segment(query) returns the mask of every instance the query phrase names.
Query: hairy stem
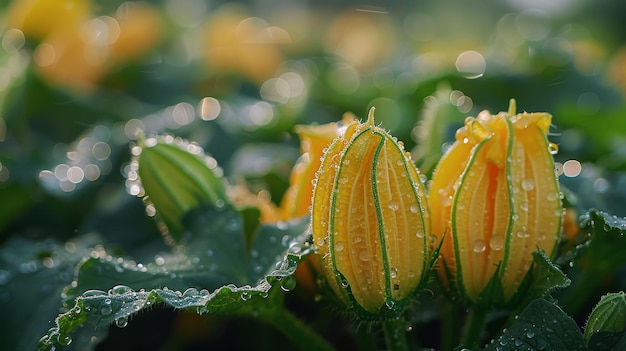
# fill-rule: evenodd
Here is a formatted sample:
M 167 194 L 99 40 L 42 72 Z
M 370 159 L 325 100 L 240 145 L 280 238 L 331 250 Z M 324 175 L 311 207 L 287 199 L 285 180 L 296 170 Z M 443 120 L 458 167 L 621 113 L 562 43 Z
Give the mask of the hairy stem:
M 334 347 L 323 338 L 286 309 L 282 307 L 276 308 L 259 309 L 257 317 L 273 326 L 280 331 L 295 345 L 302 350 L 319 351 L 335 351 Z
M 387 349 L 391 351 L 408 351 L 408 347 L 406 337 L 404 324 L 404 320 L 400 318 L 395 318 L 384 321 L 383 326 L 384 332 Z

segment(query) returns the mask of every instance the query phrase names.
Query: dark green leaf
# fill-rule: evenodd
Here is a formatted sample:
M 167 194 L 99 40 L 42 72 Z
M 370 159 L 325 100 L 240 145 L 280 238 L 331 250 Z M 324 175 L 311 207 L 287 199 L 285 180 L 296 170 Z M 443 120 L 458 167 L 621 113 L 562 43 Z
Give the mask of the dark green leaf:
M 626 255 L 622 254 L 626 251 L 626 219 L 595 210 L 591 210 L 581 218 L 581 229 L 590 234 L 589 240 L 579 245 L 580 259 L 579 263 L 581 270 L 580 276 L 575 282 L 574 289 L 570 289 L 563 305 L 567 307 L 570 313 L 576 312 L 588 304 L 589 297 L 602 279 L 606 279 L 618 269 L 626 264 Z
M 71 241 L 64 245 L 54 241 L 34 242 L 19 238 L 15 238 L 6 243 L 0 253 L 0 314 L 4 320 L 11 322 L 4 323 L 0 331 L 3 349 L 10 350 L 33 350 L 39 338 L 50 326 L 50 321 L 59 313 L 59 309 L 62 304 L 62 289 L 72 281 L 75 264 L 91 251 L 87 248 L 94 245 L 100 239 L 93 236 L 84 236 L 78 241 Z M 82 340 L 91 340 L 91 337 L 101 338 L 107 330 L 93 331 L 81 330 L 76 337 Z M 86 342 L 81 344 L 80 350 L 91 350 L 95 345 L 91 342 Z
M 602 297 L 599 302 L 592 311 L 588 319 L 584 332 L 585 342 L 589 343 L 594 334 L 607 332 L 610 333 L 623 333 L 626 329 L 626 296 L 624 292 L 608 294 Z
M 562 311 L 558 306 L 543 299 L 538 299 L 532 301 L 526 308 L 515 320 L 512 325 L 504 330 L 502 334 L 491 343 L 484 348 L 488 351 L 526 351 L 537 350 L 568 351 L 585 350 L 582 333 L 574 320 Z
M 299 262 L 313 250 L 307 243 L 308 217 L 294 221 L 260 226 L 249 252 L 246 251 L 242 224 L 238 213 L 228 207 L 221 209 L 199 209 L 188 214 L 183 222 L 192 234 L 188 243 L 174 248 L 172 253 L 164 254 L 151 263 L 142 264 L 126 259 L 111 257 L 103 249 L 94 253 L 78 267 L 76 280 L 67 291 L 68 296 L 77 296 L 72 308 L 57 318 L 57 325 L 40 341 L 40 347 L 49 348 L 60 340 L 66 340 L 82 324 L 91 324 L 98 328 L 115 322 L 119 326 L 124 326 L 131 315 L 156 304 L 163 304 L 180 309 L 190 309 L 199 313 L 232 314 L 267 306 L 270 289 L 278 285 L 284 290 L 291 290 L 295 285 L 293 274 Z
M 529 292 L 530 298 L 544 297 L 554 291 L 555 289 L 564 288 L 570 285 L 571 281 L 561 270 L 556 264 L 552 263 L 543 250 L 533 252 L 534 266 L 532 273 L 532 280 Z
M 615 351 L 626 350 L 626 331 L 620 332 L 598 332 L 593 334 L 590 339 L 588 343 L 588 350 L 599 351 Z

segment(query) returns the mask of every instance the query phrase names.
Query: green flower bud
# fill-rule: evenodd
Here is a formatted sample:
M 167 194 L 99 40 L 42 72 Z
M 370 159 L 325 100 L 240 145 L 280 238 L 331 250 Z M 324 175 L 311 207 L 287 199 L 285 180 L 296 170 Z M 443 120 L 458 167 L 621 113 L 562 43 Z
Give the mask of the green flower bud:
M 626 295 L 623 291 L 618 293 L 611 293 L 602 297 L 600 301 L 593 310 L 590 315 L 585 328 L 584 335 L 585 343 L 588 344 L 593 334 L 600 332 L 606 332 L 619 333 L 626 330 Z
M 221 208 L 227 201 L 225 185 L 220 177 L 221 172 L 214 159 L 205 155 L 199 146 L 166 136 L 165 137 L 140 139 L 137 147 L 133 149 L 134 158 L 130 166 L 129 179 L 129 193 L 144 197 L 164 224 L 161 229 L 166 236 L 175 241 L 179 240 L 183 231 L 181 220 L 185 212 L 204 204 L 211 204 Z

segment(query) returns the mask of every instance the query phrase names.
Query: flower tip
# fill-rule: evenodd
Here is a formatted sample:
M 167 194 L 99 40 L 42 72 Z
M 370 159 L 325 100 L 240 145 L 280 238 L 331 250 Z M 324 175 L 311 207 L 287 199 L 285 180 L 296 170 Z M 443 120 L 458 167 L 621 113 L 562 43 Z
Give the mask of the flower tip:
M 367 123 L 365 123 L 369 126 L 375 126 L 374 121 L 374 114 L 375 108 L 373 105 L 368 112 L 368 116 Z
M 508 112 L 509 116 L 514 116 L 516 113 L 516 102 L 514 98 L 511 98 L 509 102 L 509 107 Z

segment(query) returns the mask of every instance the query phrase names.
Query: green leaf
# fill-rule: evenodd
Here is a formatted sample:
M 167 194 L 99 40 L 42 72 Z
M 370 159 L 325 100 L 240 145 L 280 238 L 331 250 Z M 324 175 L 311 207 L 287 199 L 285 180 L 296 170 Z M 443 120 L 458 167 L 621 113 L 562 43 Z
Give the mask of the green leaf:
M 589 340 L 588 345 L 588 350 L 599 351 L 615 351 L 626 350 L 626 330 L 621 332 L 598 332 L 593 334 Z
M 626 218 L 614 216 L 604 212 L 591 209 L 588 213 L 581 217 L 581 230 L 591 234 L 588 240 L 577 248 L 580 252 L 580 261 L 581 275 L 575 282 L 574 288 L 569 290 L 563 306 L 567 306 L 569 312 L 573 313 L 585 307 L 589 300 L 589 296 L 594 292 L 600 281 L 615 273 L 617 269 L 626 265 L 626 255 L 622 254 L 626 251 Z
M 62 244 L 55 241 L 48 241 L 36 242 L 20 238 L 13 238 L 6 242 L 0 252 L 0 314 L 6 322 L 0 330 L 3 349 L 12 350 L 33 350 L 39 338 L 50 326 L 50 321 L 59 313 L 59 309 L 62 304 L 62 289 L 71 282 L 75 265 L 86 255 L 90 253 L 89 247 L 94 245 L 100 240 L 96 236 L 86 235 L 76 241 L 72 241 Z M 79 350 L 91 350 L 96 346 L 90 341 L 93 336 L 98 340 L 106 334 L 107 330 L 92 331 L 83 329 L 77 333 L 76 338 L 82 341 Z
M 261 226 L 257 232 L 250 250 L 246 251 L 243 227 L 238 213 L 228 206 L 222 209 L 210 208 L 200 208 L 188 214 L 183 221 L 192 234 L 187 244 L 175 247 L 172 252 L 158 257 L 155 262 L 142 264 L 126 259 L 112 257 L 103 250 L 94 253 L 78 267 L 76 280 L 66 292 L 68 296 L 77 296 L 72 308 L 57 317 L 56 324 L 40 341 L 39 348 L 49 349 L 55 344 L 66 342 L 80 325 L 89 324 L 101 328 L 115 322 L 118 326 L 124 326 L 131 315 L 157 304 L 163 304 L 179 309 L 190 309 L 199 313 L 234 314 L 268 307 L 273 302 L 268 297 L 273 287 L 279 286 L 284 290 L 292 290 L 296 284 L 293 275 L 299 262 L 312 252 L 312 247 L 307 243 L 309 222 L 307 218 Z
M 626 247 L 626 218 L 619 217 L 600 211 L 592 209 L 585 215 L 581 219 L 581 227 L 591 232 L 591 237 L 588 243 L 586 258 L 587 269 L 591 269 L 599 274 L 605 274 L 612 271 L 618 267 L 626 264 L 626 255 L 622 255 Z
M 602 297 L 589 316 L 584 332 L 585 342 L 589 343 L 594 334 L 607 332 L 610 333 L 623 333 L 626 329 L 626 295 L 623 291 L 618 293 L 611 293 Z M 608 341 L 605 345 L 611 345 Z M 616 343 L 618 340 L 614 340 Z
M 483 350 L 490 351 L 524 351 L 539 350 L 568 351 L 585 350 L 582 333 L 574 320 L 562 311 L 558 306 L 543 299 L 535 299 L 526 308 L 504 332 Z
M 543 250 L 533 252 L 534 267 L 532 271 L 532 280 L 529 291 L 530 298 L 545 297 L 556 289 L 564 288 L 570 285 L 571 281 L 561 270 L 558 266 L 551 261 Z

